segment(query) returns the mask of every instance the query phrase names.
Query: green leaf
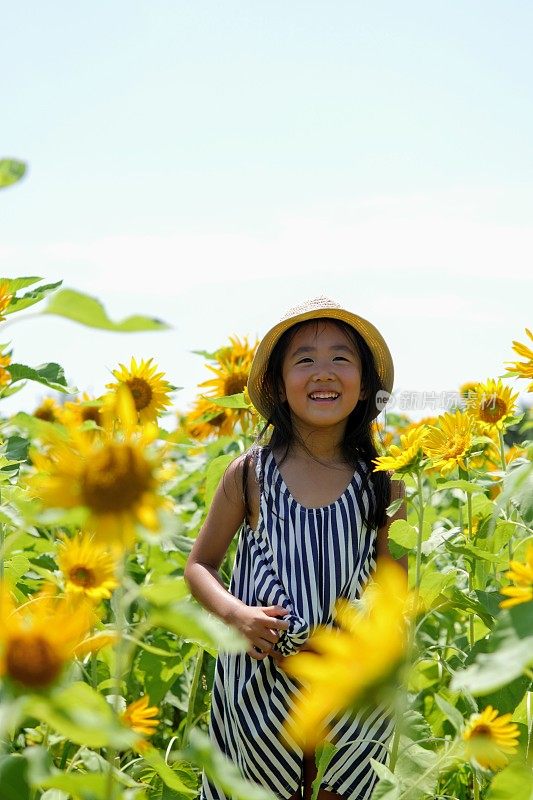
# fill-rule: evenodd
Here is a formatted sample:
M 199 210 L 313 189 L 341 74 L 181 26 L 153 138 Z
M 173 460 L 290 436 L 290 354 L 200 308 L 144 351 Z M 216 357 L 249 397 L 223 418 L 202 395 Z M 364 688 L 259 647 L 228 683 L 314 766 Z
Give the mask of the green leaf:
M 153 584 L 143 586 L 140 591 L 140 595 L 153 605 L 162 606 L 181 600 L 191 594 L 183 576 L 179 576 L 166 580 L 162 580 Z
M 247 649 L 248 645 L 246 641 L 236 630 L 226 625 L 220 620 L 192 602 L 183 602 L 181 603 L 155 610 L 150 614 L 149 621 L 153 627 L 160 627 L 168 630 L 182 637 L 187 641 L 195 642 L 211 652 L 221 649 L 227 652 L 241 652 Z
M 441 491 L 447 489 L 458 489 L 472 494 L 477 493 L 484 493 L 485 489 L 469 481 L 461 479 L 446 481 L 440 483 L 438 482 L 435 488 L 436 491 Z
M 456 576 L 455 572 L 452 571 L 445 573 L 427 571 L 422 576 L 419 591 L 420 596 L 426 608 L 430 608 L 442 591 L 455 582 Z
M 13 297 L 9 306 L 5 313 L 10 314 L 20 311 L 37 303 L 49 294 L 57 289 L 62 284 L 62 280 L 58 282 L 41 286 L 34 289 L 19 297 Z
M 400 752 L 395 772 L 401 781 L 402 793 L 411 800 L 417 800 L 427 795 L 434 796 L 438 773 L 438 758 L 437 753 L 424 748 L 417 743 L 410 740 L 405 737 L 400 738 Z
M 2 159 L 0 162 L 0 189 L 5 188 L 19 181 L 24 175 L 26 171 L 26 165 L 24 162 L 14 159 Z
M 37 382 L 62 393 L 69 394 L 73 394 L 77 392 L 76 387 L 69 387 L 66 382 L 63 369 L 60 365 L 54 362 L 49 362 L 33 368 L 22 364 L 13 363 L 5 367 L 11 374 L 12 383 L 23 380 L 30 380 Z
M 53 788 L 65 792 L 68 796 L 78 800 L 105 800 L 108 796 L 108 786 L 109 780 L 107 775 L 103 773 L 97 774 L 85 773 L 81 774 L 63 773 L 50 776 L 39 783 L 40 787 L 46 789 Z
M 165 761 L 161 756 L 157 749 L 152 747 L 143 752 L 143 758 L 146 763 L 154 769 L 168 787 L 178 792 L 187 797 L 197 797 L 198 793 L 197 789 L 192 789 L 185 784 L 179 776 Z
M 12 462 L 25 462 L 27 458 L 30 441 L 25 438 L 18 435 L 12 435 L 5 440 L 5 455 L 8 460 Z
M 216 398 L 206 397 L 207 400 L 214 405 L 226 408 L 233 408 L 250 409 L 250 403 L 245 400 L 245 397 L 243 392 L 232 395 L 224 396 Z
M 209 464 L 207 471 L 206 478 L 205 497 L 206 507 L 210 506 L 219 483 L 227 467 L 235 458 L 235 454 L 223 454 L 212 460 Z
M 486 796 L 486 800 L 510 800 L 533 800 L 533 774 L 530 767 L 520 763 L 516 762 L 511 764 L 496 775 L 492 781 Z
M 315 756 L 315 762 L 317 770 L 316 778 L 314 780 L 312 784 L 312 793 L 311 800 L 317 800 L 320 786 L 326 770 L 330 762 L 337 750 L 336 746 L 330 742 L 323 742 L 317 749 Z
M 14 294 L 19 290 L 26 287 L 34 284 L 42 280 L 42 277 L 32 276 L 27 277 L 11 278 L 0 278 L 0 282 L 5 283 L 10 294 Z
M 28 764 L 25 758 L 18 754 L 0 756 L 0 784 L 2 791 L 1 796 L 2 800 L 31 800 L 33 793 L 30 788 L 27 778 L 28 770 Z
M 417 540 L 417 529 L 406 521 L 401 519 L 393 521 L 389 528 L 389 548 L 393 556 L 397 558 L 416 548 Z M 390 547 L 392 543 L 393 548 Z
M 454 706 L 449 703 L 440 695 L 436 694 L 434 697 L 434 701 L 457 732 L 461 731 L 464 725 L 464 718 L 460 711 Z
M 501 642 L 498 649 L 491 653 L 482 653 L 478 654 L 474 663 L 462 671 L 458 671 L 453 677 L 451 683 L 451 689 L 455 692 L 467 691 L 476 696 L 488 694 L 508 684 L 523 673 L 524 669 L 533 664 L 533 636 L 522 639 L 518 639 L 511 636 Z
M 374 789 L 372 796 L 372 800 L 399 800 L 400 796 L 400 786 L 397 777 L 384 765 L 374 759 L 371 759 L 371 764 L 378 776 L 379 780 Z
M 97 299 L 71 289 L 64 289 L 53 296 L 41 313 L 61 316 L 92 328 L 120 332 L 133 332 L 169 329 L 168 325 L 160 320 L 138 315 L 129 317 L 119 322 L 113 322 L 108 316 L 101 302 Z
M 185 753 L 187 760 L 191 761 L 204 770 L 208 778 L 219 786 L 224 793 L 230 796 L 234 800 L 275 800 L 275 796 L 267 790 L 254 783 L 246 781 L 235 764 L 224 756 L 210 741 L 208 737 L 197 729 L 192 729 L 189 735 L 189 745 Z
M 132 746 L 138 737 L 133 731 L 122 726 L 105 698 L 85 683 L 76 682 L 64 689 L 58 690 L 49 696 L 28 696 L 26 708 L 27 714 L 47 723 L 50 727 L 76 744 L 96 748 L 111 746 L 120 749 L 126 749 Z

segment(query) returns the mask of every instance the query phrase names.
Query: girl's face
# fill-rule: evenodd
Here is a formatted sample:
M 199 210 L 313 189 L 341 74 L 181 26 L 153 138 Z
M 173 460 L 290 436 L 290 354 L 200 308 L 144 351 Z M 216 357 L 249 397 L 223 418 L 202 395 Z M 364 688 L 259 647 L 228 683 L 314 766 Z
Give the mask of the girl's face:
M 329 427 L 344 430 L 348 417 L 364 394 L 361 384 L 361 360 L 353 342 L 333 320 L 319 320 L 310 322 L 299 329 L 290 341 L 283 360 L 282 371 L 284 394 L 289 406 L 294 423 L 302 429 L 324 429 Z

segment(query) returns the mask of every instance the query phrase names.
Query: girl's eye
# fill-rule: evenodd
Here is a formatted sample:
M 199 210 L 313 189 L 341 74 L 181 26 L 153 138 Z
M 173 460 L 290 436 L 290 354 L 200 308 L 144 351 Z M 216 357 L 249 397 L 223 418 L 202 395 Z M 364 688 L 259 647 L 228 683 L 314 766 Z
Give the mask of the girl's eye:
M 335 361 L 340 360 L 344 361 L 348 361 L 348 358 L 344 356 L 336 356 L 333 360 Z
M 309 357 L 304 357 L 300 359 L 295 363 L 299 364 L 304 363 L 312 363 L 312 359 Z

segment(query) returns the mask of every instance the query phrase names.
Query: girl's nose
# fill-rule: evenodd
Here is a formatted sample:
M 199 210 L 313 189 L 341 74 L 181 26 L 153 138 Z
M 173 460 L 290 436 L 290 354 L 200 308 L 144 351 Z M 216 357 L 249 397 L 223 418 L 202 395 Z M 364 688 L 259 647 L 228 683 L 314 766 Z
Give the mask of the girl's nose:
M 334 378 L 331 367 L 328 365 L 317 365 L 313 378 L 315 380 L 333 380 Z

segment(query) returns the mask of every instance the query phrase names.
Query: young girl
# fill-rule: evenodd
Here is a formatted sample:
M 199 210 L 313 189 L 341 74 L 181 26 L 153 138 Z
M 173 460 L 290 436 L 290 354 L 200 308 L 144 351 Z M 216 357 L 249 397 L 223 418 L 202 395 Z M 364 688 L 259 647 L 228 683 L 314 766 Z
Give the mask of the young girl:
M 217 747 L 238 765 L 243 775 L 284 800 L 311 797 L 311 784 L 316 774 L 313 758 L 305 758 L 300 748 L 281 734 L 297 685 L 283 670 L 283 659 L 303 649 L 315 625 L 332 625 L 335 600 L 340 597 L 357 600 L 376 564 L 377 555 L 387 555 L 387 529 L 392 519 L 406 516 L 403 508 L 388 520 L 385 511 L 392 499 L 403 495 L 403 484 L 392 485 L 385 472 L 373 472 L 372 459 L 377 457 L 370 426 L 378 411 L 376 399 L 393 388 L 393 363 L 386 343 L 372 324 L 325 298 L 318 298 L 292 310 L 263 337 L 253 362 L 247 387 L 253 404 L 268 422 L 269 441 L 232 462 L 217 491 L 205 523 L 192 550 L 185 573 L 192 592 L 206 608 L 237 628 L 249 642 L 247 653 L 218 655 L 213 691 L 210 734 Z M 382 708 L 363 715 L 338 714 L 330 736 L 337 748 L 322 780 L 319 799 L 369 800 L 377 778 L 369 759 L 385 762 L 393 723 Z M 242 528 L 229 592 L 217 572 L 234 534 Z M 226 800 L 225 793 L 204 776 L 201 800 Z

